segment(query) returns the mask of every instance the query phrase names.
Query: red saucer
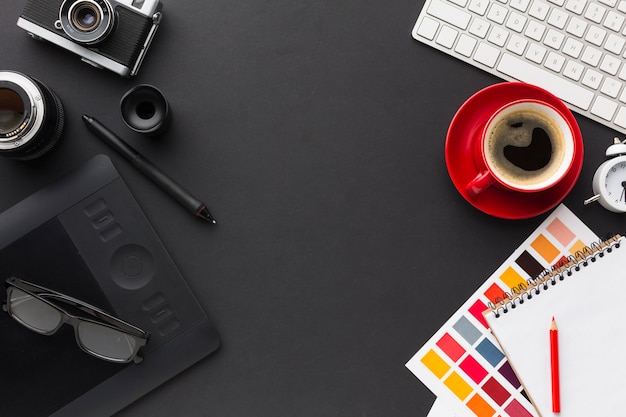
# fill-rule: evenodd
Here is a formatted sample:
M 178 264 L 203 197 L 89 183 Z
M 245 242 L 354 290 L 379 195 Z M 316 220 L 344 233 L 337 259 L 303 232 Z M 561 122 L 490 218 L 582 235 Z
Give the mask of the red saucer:
M 487 87 L 471 96 L 459 109 L 452 120 L 447 134 L 445 150 L 446 163 L 450 177 L 458 191 L 470 204 L 487 214 L 506 219 L 521 219 L 533 217 L 552 209 L 562 201 L 575 185 L 582 168 L 584 150 L 582 136 L 576 120 L 571 112 L 560 99 L 545 90 L 530 84 L 518 82 L 504 82 Z M 493 185 L 476 196 L 471 196 L 465 191 L 465 187 L 479 172 L 472 156 L 474 144 L 473 138 L 478 138 L 491 114 L 508 102 L 528 98 L 545 101 L 561 112 L 573 128 L 576 150 L 575 159 L 569 172 L 558 184 L 544 191 L 532 193 L 523 193 L 506 190 Z

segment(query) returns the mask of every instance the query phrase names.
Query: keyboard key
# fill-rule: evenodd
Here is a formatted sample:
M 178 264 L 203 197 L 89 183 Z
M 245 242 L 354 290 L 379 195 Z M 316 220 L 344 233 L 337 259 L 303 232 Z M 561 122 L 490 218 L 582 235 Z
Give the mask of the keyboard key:
M 560 50 L 562 44 L 564 39 L 564 35 L 561 33 L 551 28 L 552 29 L 549 29 L 544 41 L 544 44 L 554 49 L 559 50 Z
M 469 32 L 474 35 L 480 38 L 485 38 L 490 27 L 490 23 L 478 18 L 474 18 L 469 28 Z
M 528 43 L 528 41 L 524 38 L 520 36 L 516 35 L 512 35 L 506 49 L 516 54 L 521 56 L 524 52 Z
M 502 47 L 505 45 L 506 41 L 508 38 L 508 32 L 500 27 L 494 27 L 489 35 L 488 40 L 490 42 L 498 46 Z
M 508 10 L 504 6 L 494 3 L 490 8 L 487 17 L 490 20 L 499 24 L 503 24 L 506 18 Z
M 525 36 L 529 37 L 529 38 L 539 42 L 541 40 L 546 29 L 546 26 L 534 21 L 530 21 L 527 28 L 525 32 Z
M 489 1 L 487 0 L 470 0 L 469 7 L 468 5 L 468 10 L 481 16 L 484 16 L 489 5 Z
M 626 66 L 623 66 L 618 76 L 621 79 L 626 81 Z
M 549 52 L 548 56 L 545 63 L 545 67 L 555 72 L 560 73 L 563 66 L 565 62 L 565 58 L 562 56 L 553 52 Z
M 588 64 L 594 67 L 596 67 L 600 61 L 602 55 L 601 51 L 589 46 L 586 46 L 581 59 L 583 62 Z
M 462 8 L 465 8 L 467 4 L 467 0 L 447 0 L 450 1 L 452 3 L 457 5 Z
M 606 12 L 606 8 L 598 4 L 593 3 L 590 4 L 585 13 L 585 18 L 595 23 L 600 23 L 602 20 Z
M 626 108 L 622 107 L 621 107 L 615 119 L 615 124 L 624 128 L 626 128 Z
M 622 83 L 614 79 L 606 77 L 604 81 L 600 90 L 604 94 L 612 98 L 616 98 L 620 92 L 623 85 Z
M 451 49 L 458 35 L 457 31 L 447 26 L 443 26 L 436 38 L 436 43 L 437 43 L 449 49 Z
M 612 120 L 618 105 L 614 102 L 599 95 L 596 99 L 590 111 L 591 113 L 608 121 Z
M 455 48 L 455 51 L 466 57 L 470 57 L 476 45 L 477 41 L 472 37 L 462 33 Z
M 611 52 L 617 55 L 620 55 L 626 41 L 623 37 L 616 35 L 611 33 L 608 37 L 604 47 L 607 51 Z
M 512 8 L 521 12 L 526 12 L 530 3 L 530 0 L 511 0 L 511 2 L 509 3 Z
M 550 9 L 550 6 L 542 1 L 537 0 L 533 2 L 531 7 L 529 11 L 529 15 L 541 21 L 545 20 Z
M 586 4 L 586 0 L 568 0 L 565 6 L 566 10 L 568 10 L 579 15 L 581 15 L 583 11 Z
M 606 35 L 606 31 L 600 28 L 595 26 L 591 26 L 585 38 L 586 41 L 591 43 L 597 46 L 601 46 L 604 39 Z
M 474 60 L 487 66 L 493 68 L 496 64 L 498 58 L 500 54 L 500 49 L 489 45 L 485 43 L 479 43 L 478 47 L 474 56 Z
M 585 21 L 576 17 L 572 17 L 569 22 L 566 29 L 567 32 L 579 38 L 582 38 L 586 29 L 589 24 Z
M 567 38 L 564 46 L 562 50 L 563 53 L 569 56 L 577 59 L 580 55 L 584 46 L 583 43 L 572 38 Z
M 464 30 L 468 27 L 471 18 L 470 14 L 447 3 L 437 0 L 433 0 L 428 9 L 429 14 L 445 22 Z
M 595 90 L 597 90 L 599 87 L 602 80 L 602 74 L 598 73 L 598 72 L 591 69 L 587 69 L 584 75 L 581 83 Z
M 550 91 L 568 103 L 584 110 L 588 110 L 594 96 L 592 92 L 555 74 L 548 72 L 525 61 L 507 53 L 504 53 L 497 68 L 501 72 L 518 80 L 537 85 Z
M 506 24 L 506 27 L 516 32 L 521 33 L 526 25 L 527 19 L 526 17 L 518 13 L 513 12 L 509 17 Z
M 605 55 L 600 66 L 601 70 L 611 75 L 616 75 L 619 69 L 621 64 L 620 60 L 610 55 Z
M 570 60 L 567 63 L 563 72 L 563 75 L 575 81 L 579 81 L 581 78 L 584 70 L 584 66 L 577 62 Z
M 547 51 L 546 50 L 546 49 L 541 46 L 537 44 L 531 44 L 526 54 L 526 58 L 535 63 L 540 64 L 542 63 Z
M 619 14 L 614 11 L 609 11 L 603 25 L 605 27 L 616 32 L 620 31 L 624 22 L 625 17 Z
M 437 30 L 439 26 L 438 22 L 428 17 L 424 17 L 416 32 L 419 35 L 429 40 L 433 40 Z
M 567 22 L 568 14 L 560 9 L 554 7 L 550 12 L 547 23 L 559 29 L 563 29 Z

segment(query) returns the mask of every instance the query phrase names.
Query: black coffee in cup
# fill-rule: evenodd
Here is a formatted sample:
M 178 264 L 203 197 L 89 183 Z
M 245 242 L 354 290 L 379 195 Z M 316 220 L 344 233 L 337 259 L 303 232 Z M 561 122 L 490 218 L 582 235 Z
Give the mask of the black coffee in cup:
M 502 111 L 492 120 L 487 130 L 484 145 L 485 159 L 493 172 L 500 180 L 518 187 L 534 187 L 540 184 L 547 182 L 561 171 L 566 158 L 568 144 L 562 124 L 562 119 L 555 117 L 553 110 L 541 105 L 526 102 L 513 105 Z

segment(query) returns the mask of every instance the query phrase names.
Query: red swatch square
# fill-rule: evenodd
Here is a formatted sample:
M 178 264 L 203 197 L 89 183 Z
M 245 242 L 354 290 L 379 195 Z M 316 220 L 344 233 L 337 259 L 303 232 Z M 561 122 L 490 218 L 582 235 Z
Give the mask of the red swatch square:
M 492 377 L 482 386 L 483 390 L 500 406 L 506 402 L 510 398 L 510 393 L 497 381 Z
M 465 353 L 465 349 L 451 336 L 446 332 L 442 337 L 436 344 L 447 356 L 455 362 Z
M 463 360 L 463 362 L 458 366 L 476 383 L 480 383 L 487 375 L 488 373 L 473 357 L 469 356 Z
M 484 318 L 483 314 L 482 314 L 487 308 L 487 306 L 481 300 L 477 300 L 469 309 L 470 314 L 474 317 L 486 328 L 488 328 L 488 325 Z

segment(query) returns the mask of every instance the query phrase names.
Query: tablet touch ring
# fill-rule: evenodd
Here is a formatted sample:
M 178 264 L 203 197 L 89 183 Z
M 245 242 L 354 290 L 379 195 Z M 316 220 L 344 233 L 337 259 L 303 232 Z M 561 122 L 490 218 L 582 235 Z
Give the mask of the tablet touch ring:
M 135 290 L 143 287 L 149 283 L 154 276 L 155 270 L 155 264 L 153 256 L 145 247 L 134 244 L 128 244 L 117 249 L 112 256 L 110 263 L 110 273 L 114 282 L 121 287 L 130 290 Z

